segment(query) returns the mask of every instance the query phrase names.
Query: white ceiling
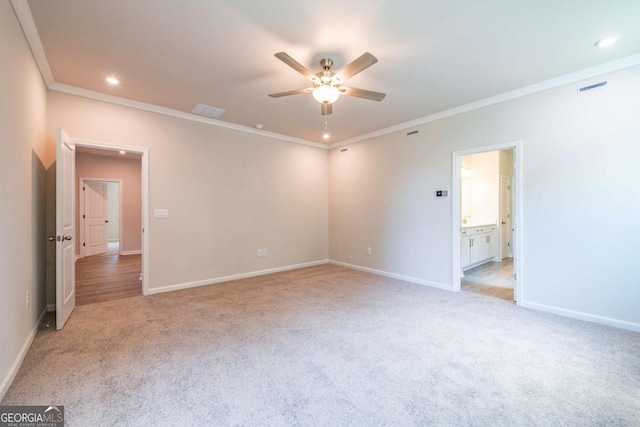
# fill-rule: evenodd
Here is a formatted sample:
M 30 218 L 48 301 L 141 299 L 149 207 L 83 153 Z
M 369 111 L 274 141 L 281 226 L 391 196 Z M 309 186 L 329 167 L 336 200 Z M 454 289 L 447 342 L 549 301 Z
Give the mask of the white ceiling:
M 324 1 L 288 0 L 268 1 L 246 0 L 28 0 L 55 82 L 187 112 L 198 102 L 228 110 L 219 120 L 252 127 L 257 123 L 264 123 L 264 130 L 322 143 L 333 143 L 375 131 L 640 52 L 640 1 L 636 0 L 376 0 Z M 367 50 L 380 61 L 348 81 L 349 86 L 388 93 L 382 103 L 344 96 L 335 103 L 328 124 L 332 139 L 323 141 L 324 124 L 319 105 L 310 94 L 273 99 L 267 94 L 310 86 L 307 80 L 272 55 L 284 50 L 314 73 L 320 70 L 319 60 L 324 57 L 333 58 L 335 72 Z M 623 36 L 613 48 L 606 50 L 593 47 L 596 41 L 608 35 Z M 122 84 L 111 88 L 104 80 L 107 75 L 117 76 Z

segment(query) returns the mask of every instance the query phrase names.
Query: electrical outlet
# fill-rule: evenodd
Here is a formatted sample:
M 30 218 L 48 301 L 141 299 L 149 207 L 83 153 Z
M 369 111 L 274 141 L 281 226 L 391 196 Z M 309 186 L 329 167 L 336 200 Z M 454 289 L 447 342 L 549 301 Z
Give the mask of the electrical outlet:
M 262 253 L 262 249 L 258 249 L 257 252 L 257 257 L 259 257 L 263 256 Z
M 367 251 L 366 249 L 367 255 L 372 255 L 372 249 L 371 247 L 367 247 Z
M 26 294 L 26 307 L 28 308 L 30 307 L 31 299 L 31 295 L 30 291 L 27 291 Z
M 267 249 L 265 248 L 262 249 L 263 252 L 263 256 L 267 256 Z

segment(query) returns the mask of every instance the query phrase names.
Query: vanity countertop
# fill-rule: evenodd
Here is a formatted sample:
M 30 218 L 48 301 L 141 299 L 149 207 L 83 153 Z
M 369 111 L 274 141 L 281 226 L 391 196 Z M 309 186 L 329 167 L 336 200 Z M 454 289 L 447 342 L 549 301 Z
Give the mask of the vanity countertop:
M 485 224 L 479 223 L 481 224 L 462 224 L 461 228 L 463 229 L 479 227 L 485 227 L 496 226 L 496 224 L 494 223 L 488 223 L 490 224 L 484 223 Z

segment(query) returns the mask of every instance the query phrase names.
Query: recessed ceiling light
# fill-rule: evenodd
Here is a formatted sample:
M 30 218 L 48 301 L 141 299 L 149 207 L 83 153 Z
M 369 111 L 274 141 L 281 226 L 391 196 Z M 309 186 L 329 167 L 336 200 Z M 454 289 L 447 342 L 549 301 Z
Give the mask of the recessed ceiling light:
M 329 139 L 330 138 L 330 134 L 327 132 L 326 131 L 323 135 L 324 140 L 325 139 Z
M 126 151 L 122 150 L 120 150 L 119 153 L 123 155 L 126 154 Z
M 619 37 L 607 37 L 600 40 L 595 43 L 595 46 L 601 48 L 605 48 L 609 47 L 613 45 L 617 42 L 618 38 Z
M 109 84 L 113 85 L 117 85 L 119 84 L 119 80 L 117 78 L 113 77 L 108 77 L 105 79 Z

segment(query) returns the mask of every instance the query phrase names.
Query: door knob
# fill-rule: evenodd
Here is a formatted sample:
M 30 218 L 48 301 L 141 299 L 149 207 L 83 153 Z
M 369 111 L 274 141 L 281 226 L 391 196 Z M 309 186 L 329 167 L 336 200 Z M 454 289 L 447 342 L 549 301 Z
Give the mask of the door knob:
M 72 236 L 65 236 L 64 235 L 63 240 L 72 240 Z
M 48 236 L 48 241 L 49 241 L 51 242 L 56 240 L 55 237 L 56 236 Z

